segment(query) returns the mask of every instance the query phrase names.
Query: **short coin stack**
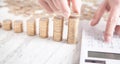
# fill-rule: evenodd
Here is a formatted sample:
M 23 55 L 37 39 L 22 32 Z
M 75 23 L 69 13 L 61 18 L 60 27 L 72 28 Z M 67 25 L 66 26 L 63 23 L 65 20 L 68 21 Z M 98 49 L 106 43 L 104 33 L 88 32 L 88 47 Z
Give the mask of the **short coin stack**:
M 6 19 L 8 20 L 4 20 L 3 23 L 3 29 L 8 31 L 12 29 L 12 20 Z
M 36 35 L 36 24 L 35 19 L 29 19 L 27 22 L 27 33 L 29 36 L 33 36 Z
M 14 21 L 14 31 L 15 33 L 19 33 L 23 32 L 23 25 L 22 20 L 16 20 L 18 21 Z

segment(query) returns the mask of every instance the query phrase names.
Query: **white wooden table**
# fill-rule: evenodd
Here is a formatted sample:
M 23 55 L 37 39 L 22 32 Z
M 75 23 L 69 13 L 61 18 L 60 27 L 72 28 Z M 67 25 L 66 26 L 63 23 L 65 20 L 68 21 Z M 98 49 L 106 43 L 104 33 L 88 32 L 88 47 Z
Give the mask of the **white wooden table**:
M 63 42 L 56 42 L 52 41 L 52 39 L 50 38 L 46 39 L 42 39 L 37 36 L 31 37 L 26 35 L 25 33 L 17 34 L 12 31 L 5 31 L 1 29 L 0 30 L 0 64 L 78 64 L 79 60 L 79 47 L 78 47 L 75 45 L 70 45 Z

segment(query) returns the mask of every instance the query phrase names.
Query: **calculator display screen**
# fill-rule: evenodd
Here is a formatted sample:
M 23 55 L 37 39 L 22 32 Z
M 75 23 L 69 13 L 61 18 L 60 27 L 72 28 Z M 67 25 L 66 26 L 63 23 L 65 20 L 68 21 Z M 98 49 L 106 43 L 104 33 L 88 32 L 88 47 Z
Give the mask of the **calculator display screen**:
M 88 57 L 98 58 L 111 59 L 120 60 L 120 54 L 114 53 L 112 53 L 100 52 L 88 51 Z

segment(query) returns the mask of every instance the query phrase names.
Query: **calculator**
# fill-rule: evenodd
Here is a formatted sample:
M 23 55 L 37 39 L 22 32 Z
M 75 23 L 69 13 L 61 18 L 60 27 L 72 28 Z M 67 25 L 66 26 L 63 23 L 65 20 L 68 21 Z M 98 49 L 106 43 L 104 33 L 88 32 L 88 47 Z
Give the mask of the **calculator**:
M 104 38 L 103 37 L 105 29 L 106 22 L 100 22 L 97 26 L 93 27 L 89 25 L 89 22 L 85 22 L 85 20 L 82 24 L 81 22 L 82 27 L 81 32 L 82 33 L 81 36 L 81 43 L 80 41 L 81 46 L 80 49 L 81 47 L 80 54 L 80 62 L 78 63 L 83 64 L 120 64 L 120 36 L 116 35 L 113 36 L 112 41 L 108 43 L 104 42 Z

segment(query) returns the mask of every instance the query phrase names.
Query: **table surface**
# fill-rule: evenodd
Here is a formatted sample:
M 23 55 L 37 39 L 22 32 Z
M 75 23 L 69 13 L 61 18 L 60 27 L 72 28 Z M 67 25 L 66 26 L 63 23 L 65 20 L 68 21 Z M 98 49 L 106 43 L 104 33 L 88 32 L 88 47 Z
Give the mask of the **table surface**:
M 43 39 L 42 39 L 37 36 L 33 36 L 31 37 L 26 35 L 26 33 L 22 33 L 18 34 L 13 32 L 14 31 L 5 31 L 1 29 L 0 30 L 0 64 L 78 64 L 79 62 L 79 48 L 75 45 L 66 44 L 63 40 L 63 42 L 55 42 L 51 39 L 53 38 Z
M 37 35 L 35 36 L 28 36 L 26 33 L 26 20 L 30 18 L 28 17 L 19 16 L 15 16 L 13 15 L 8 13 L 8 8 L 0 8 L 0 22 L 1 22 L 6 19 L 11 19 L 12 21 L 17 20 L 23 20 L 24 26 L 23 24 L 24 28 L 24 32 L 22 33 L 14 33 L 14 31 L 13 30 L 9 31 L 6 31 L 1 28 L 0 29 L 0 64 L 79 64 L 80 47 L 80 39 L 78 43 L 79 44 L 68 44 L 66 43 L 67 35 L 67 26 L 64 26 L 64 31 L 63 36 L 64 34 L 63 41 L 59 42 L 57 42 L 53 41 L 52 37 L 53 33 L 53 26 L 52 28 L 53 24 L 51 20 L 50 19 L 49 30 L 50 30 L 49 33 L 49 38 L 45 39 L 40 38 L 38 34 L 39 34 L 38 25 L 39 27 L 39 19 L 36 19 L 37 29 L 36 27 L 37 31 Z M 0 5 L 5 5 L 1 2 L 5 0 L 0 0 Z
M 50 37 L 46 39 L 44 39 L 40 38 L 38 34 L 38 30 L 36 36 L 28 36 L 26 33 L 26 27 L 25 27 L 26 25 L 24 24 L 24 32 L 22 33 L 14 33 L 14 31 L 13 30 L 9 31 L 6 31 L 1 28 L 0 29 L 0 64 L 79 64 L 79 50 L 80 52 L 79 43 L 76 45 L 77 44 L 70 45 L 72 44 L 67 44 L 66 42 L 66 38 L 64 38 L 64 40 L 60 42 L 57 42 L 53 41 L 52 36 L 53 31 L 52 33 L 53 30 L 52 25 L 53 25 L 51 21 L 50 23 L 50 27 L 49 25 L 50 31 L 49 30 Z M 6 19 L 12 19 L 13 21 L 16 20 L 22 19 L 25 24 L 26 19 L 29 19 L 27 18 L 28 17 L 24 18 L 21 16 L 15 16 L 11 14 L 10 15 L 7 11 L 9 10 L 6 8 L 0 8 L 0 21 L 2 21 Z M 67 27 L 66 25 L 64 31 L 67 32 Z M 66 37 L 68 33 L 64 33 L 65 36 L 63 37 Z M 39 29 L 38 27 L 37 30 Z M 38 22 L 37 24 L 39 24 Z

